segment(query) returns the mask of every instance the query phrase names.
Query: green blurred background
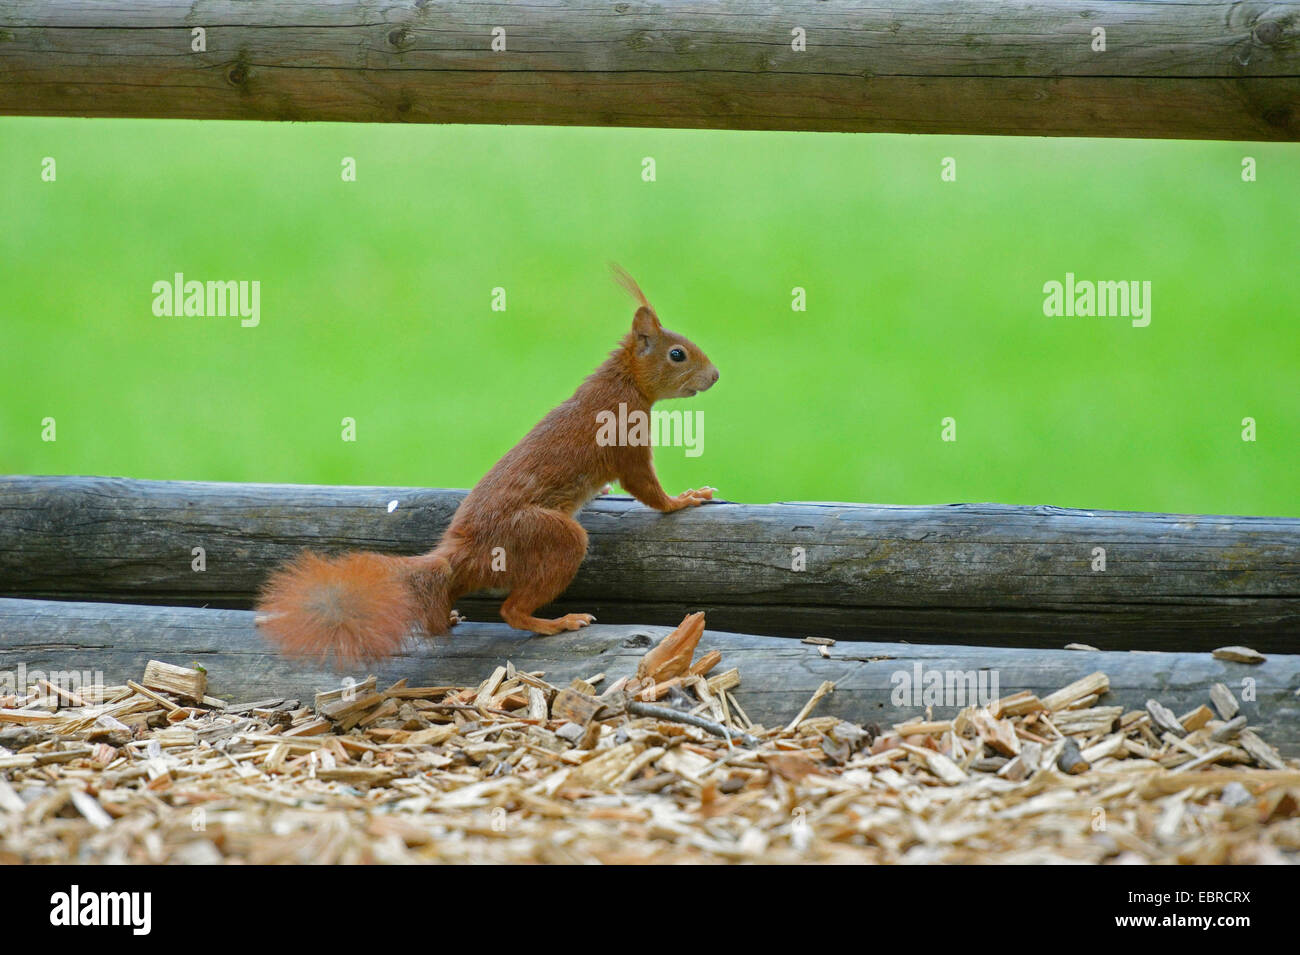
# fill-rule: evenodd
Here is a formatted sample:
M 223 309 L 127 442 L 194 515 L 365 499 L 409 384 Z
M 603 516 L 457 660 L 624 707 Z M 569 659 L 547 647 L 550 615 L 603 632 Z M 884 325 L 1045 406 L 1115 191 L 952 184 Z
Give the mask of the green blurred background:
M 1294 145 L 636 130 L 228 123 L 0 118 L 0 331 L 0 472 L 220 480 L 467 487 L 605 357 L 632 317 L 629 299 L 609 280 L 606 261 L 617 260 L 636 276 L 667 325 L 700 343 L 723 373 L 714 391 L 674 406 L 705 411 L 704 455 L 660 448 L 655 459 L 669 492 L 710 483 L 732 501 L 829 500 L 905 503 L 980 501 L 1144 510 L 1300 516 L 1300 329 L 1296 321 L 1300 148 Z M 1125 318 L 1045 318 L 1042 285 L 1070 271 L 1080 278 L 1152 281 L 1152 324 L 1134 329 Z M 244 329 L 236 318 L 155 318 L 152 284 L 180 272 L 195 280 L 259 279 L 262 324 Z M 1242 156 L 1258 160 L 1258 182 L 1242 182 Z M 807 289 L 807 312 L 791 311 L 792 287 Z M 939 440 L 945 416 L 957 419 L 957 442 Z M 357 182 L 341 180 L 342 157 L 357 159 Z M 940 181 L 942 158 L 956 158 L 957 181 Z M 41 420 L 57 419 L 57 442 L 41 441 Z M 341 441 L 342 418 L 356 418 L 357 441 Z M 506 288 L 507 311 L 490 310 L 495 286 Z M 40 180 L 45 156 L 57 160 L 56 182 Z M 1256 418 L 1258 441 L 1241 440 L 1245 416 Z M 642 181 L 642 158 L 655 158 L 656 182 Z

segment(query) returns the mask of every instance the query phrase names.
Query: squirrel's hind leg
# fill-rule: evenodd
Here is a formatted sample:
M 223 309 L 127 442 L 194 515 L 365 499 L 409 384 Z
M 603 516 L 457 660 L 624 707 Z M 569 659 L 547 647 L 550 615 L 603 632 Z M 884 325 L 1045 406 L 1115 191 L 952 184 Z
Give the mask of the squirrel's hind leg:
M 411 575 L 411 585 L 420 605 L 420 616 L 427 634 L 431 636 L 445 635 L 455 626 L 465 619 L 451 605 L 461 594 L 455 587 L 454 573 L 448 555 L 444 550 L 437 549 L 414 560 L 415 568 Z
M 509 596 L 501 607 L 501 616 L 512 627 L 545 635 L 580 629 L 595 621 L 595 616 L 583 613 L 572 613 L 553 619 L 534 617 L 535 610 L 558 597 L 573 579 L 586 553 L 587 535 L 584 529 L 567 514 L 543 508 L 534 508 L 517 513 L 511 519 L 512 547 L 507 549 L 507 560 L 511 562 L 511 587 Z

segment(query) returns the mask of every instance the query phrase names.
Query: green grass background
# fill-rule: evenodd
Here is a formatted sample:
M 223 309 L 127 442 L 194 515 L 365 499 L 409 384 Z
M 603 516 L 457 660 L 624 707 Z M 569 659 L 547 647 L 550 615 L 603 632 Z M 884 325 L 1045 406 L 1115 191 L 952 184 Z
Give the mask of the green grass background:
M 609 279 L 605 262 L 617 259 L 637 277 L 668 326 L 695 339 L 722 370 L 718 387 L 686 404 L 706 413 L 703 457 L 661 448 L 655 459 L 669 492 L 710 483 L 733 501 L 832 500 L 907 503 L 982 501 L 1105 508 L 1300 516 L 1300 335 L 1296 304 L 1300 154 L 1297 145 L 633 130 L 8 119 L 0 121 L 0 472 L 249 481 L 468 486 L 604 357 L 630 321 L 630 301 Z M 1152 324 L 1140 330 L 1121 319 L 1043 317 L 1041 285 L 1072 270 L 1079 278 L 1151 280 Z M 261 280 L 262 325 L 243 329 L 237 319 L 153 317 L 151 284 L 180 271 L 189 278 Z M 341 181 L 341 157 L 357 158 L 358 182 Z M 1241 181 L 1241 158 L 1257 158 L 1258 182 Z M 791 287 L 807 288 L 808 311 L 791 311 Z M 943 417 L 957 419 L 957 442 L 939 440 Z M 357 442 L 340 440 L 342 417 L 357 419 Z M 507 311 L 489 309 L 492 287 L 507 289 Z M 941 182 L 940 161 L 956 158 L 957 182 Z M 1257 419 L 1258 441 L 1240 440 L 1244 416 Z M 57 442 L 41 441 L 43 417 L 57 419 Z M 40 180 L 44 156 L 57 159 L 57 181 Z M 641 180 L 645 156 L 656 159 L 657 182 Z

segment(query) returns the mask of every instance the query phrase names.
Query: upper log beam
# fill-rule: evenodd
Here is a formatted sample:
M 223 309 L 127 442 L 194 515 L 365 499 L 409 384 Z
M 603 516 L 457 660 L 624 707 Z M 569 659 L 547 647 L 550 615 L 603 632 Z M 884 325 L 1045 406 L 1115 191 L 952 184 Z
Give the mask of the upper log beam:
M 349 0 L 153 0 L 148 4 L 107 4 L 97 0 L 0 0 L 0 114 L 176 118 L 466 123 L 1274 140 L 1300 140 L 1300 6 L 1295 2 L 1108 2 L 1005 0 L 920 0 L 892 5 L 816 0 L 690 0 L 668 4 L 631 2 L 353 2 Z
M 598 498 L 578 516 L 592 541 L 588 558 L 557 608 L 593 613 L 604 623 L 676 624 L 687 611 L 706 610 L 712 625 L 736 632 L 1059 647 L 1073 638 L 1106 649 L 1209 649 L 1227 643 L 1248 643 L 1259 649 L 1294 653 L 1300 626 L 1300 519 L 1170 515 L 982 504 L 913 507 L 841 504 L 710 505 L 665 516 L 623 497 Z M 421 489 L 230 484 L 71 477 L 0 477 L 0 594 L 24 597 L 248 607 L 271 569 L 307 546 L 326 553 L 361 548 L 410 554 L 433 546 L 465 492 Z M 457 604 L 475 620 L 496 620 L 498 601 L 468 599 Z

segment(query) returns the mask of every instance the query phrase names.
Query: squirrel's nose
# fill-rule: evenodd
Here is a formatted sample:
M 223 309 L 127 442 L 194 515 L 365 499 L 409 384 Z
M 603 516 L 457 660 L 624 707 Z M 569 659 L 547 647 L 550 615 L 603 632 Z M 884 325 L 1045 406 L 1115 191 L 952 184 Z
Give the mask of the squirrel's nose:
M 711 384 L 715 383 L 720 379 L 720 374 L 718 370 L 715 365 L 712 370 Z

